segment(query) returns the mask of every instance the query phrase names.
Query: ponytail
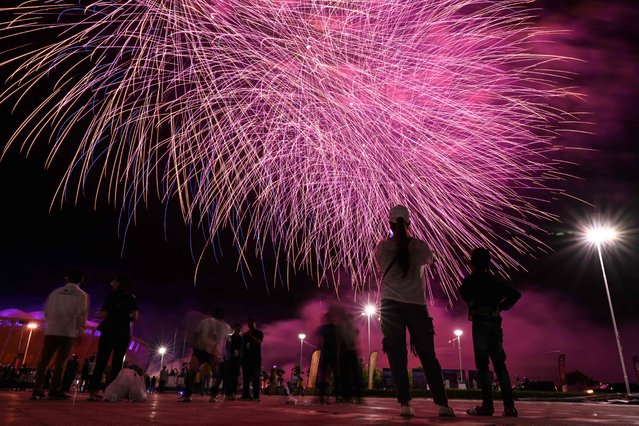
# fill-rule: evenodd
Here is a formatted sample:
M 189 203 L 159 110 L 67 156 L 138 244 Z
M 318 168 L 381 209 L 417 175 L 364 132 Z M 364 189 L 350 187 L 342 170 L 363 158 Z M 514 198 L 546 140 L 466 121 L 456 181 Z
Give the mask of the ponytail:
M 398 247 L 395 259 L 405 277 L 410 267 L 410 256 L 408 246 L 410 240 L 407 234 L 407 225 L 403 218 L 399 217 L 395 223 L 391 223 L 391 227 L 394 237 L 397 241 Z

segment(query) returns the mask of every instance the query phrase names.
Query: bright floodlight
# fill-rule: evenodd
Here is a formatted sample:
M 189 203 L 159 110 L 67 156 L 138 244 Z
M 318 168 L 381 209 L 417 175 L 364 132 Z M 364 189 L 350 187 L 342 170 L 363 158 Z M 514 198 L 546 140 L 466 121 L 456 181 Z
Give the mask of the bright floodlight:
M 376 307 L 373 305 L 367 305 L 365 308 L 365 314 L 369 316 L 374 315 L 376 311 Z
M 298 337 L 300 340 L 304 340 L 306 336 L 305 334 L 301 333 L 299 335 L 298 333 Z
M 586 235 L 588 240 L 589 241 L 597 245 L 612 241 L 617 237 L 617 233 L 614 229 L 610 228 L 602 227 L 592 228 L 588 230 Z
M 165 354 L 167 350 L 166 347 L 161 347 L 158 349 L 158 353 L 161 355 L 164 355 Z
M 34 322 L 31 322 L 27 324 L 27 328 L 31 330 L 33 330 L 37 328 L 38 328 L 38 323 Z
M 454 331 L 454 334 L 458 337 L 460 337 L 463 333 L 463 331 L 458 329 Z
M 623 352 L 619 332 L 617 326 L 613 307 L 609 289 L 608 282 L 604 265 L 602 251 L 602 244 L 614 240 L 618 234 L 614 229 L 605 227 L 589 228 L 586 233 L 586 237 L 588 241 L 596 245 L 598 256 L 607 297 L 613 326 L 614 334 L 616 338 L 617 347 L 627 393 L 630 394 L 630 387 L 623 356 Z

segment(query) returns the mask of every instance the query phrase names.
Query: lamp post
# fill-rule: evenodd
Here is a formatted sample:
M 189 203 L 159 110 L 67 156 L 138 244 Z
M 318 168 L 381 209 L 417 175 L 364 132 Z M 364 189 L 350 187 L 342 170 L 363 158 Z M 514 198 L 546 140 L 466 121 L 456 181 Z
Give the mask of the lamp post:
M 301 380 L 302 373 L 303 369 L 302 370 L 303 356 L 303 346 L 306 335 L 302 333 L 298 334 L 298 336 L 300 340 L 300 351 L 299 376 L 298 380 Z
M 613 308 L 603 261 L 601 246 L 606 243 L 614 241 L 617 236 L 616 231 L 610 228 L 602 227 L 596 227 L 588 230 L 586 236 L 587 240 L 596 246 L 597 251 L 600 264 L 609 307 L 619 355 L 627 393 L 630 394 L 630 389 L 629 382 L 624 362 L 622 348 Z
M 463 331 L 459 329 L 455 329 L 457 330 L 454 330 L 454 333 L 457 338 L 458 343 L 459 359 L 460 380 L 460 383 L 463 382 L 465 383 L 463 373 L 462 363 L 461 342 L 461 337 L 463 333 Z
M 161 356 L 161 361 L 160 370 L 162 370 L 163 366 L 164 355 L 165 355 L 167 350 L 166 347 L 163 346 L 158 349 L 158 352 Z
M 367 305 L 364 310 L 364 314 L 367 316 L 368 344 L 368 357 L 370 357 L 371 351 L 370 335 L 371 333 L 370 328 L 371 316 L 373 316 L 376 312 L 376 307 L 373 305 Z
M 38 323 L 34 322 L 31 322 L 27 324 L 27 328 L 29 329 L 29 333 L 25 351 L 24 356 L 22 361 L 22 365 L 24 365 L 25 364 L 29 348 L 30 342 L 32 335 L 33 331 L 38 328 Z

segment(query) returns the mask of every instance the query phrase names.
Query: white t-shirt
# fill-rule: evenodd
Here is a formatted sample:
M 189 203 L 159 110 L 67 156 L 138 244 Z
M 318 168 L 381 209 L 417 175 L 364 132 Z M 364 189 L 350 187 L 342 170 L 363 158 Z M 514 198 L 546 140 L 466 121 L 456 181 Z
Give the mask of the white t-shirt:
M 409 260 L 409 267 L 405 276 L 397 260 L 394 262 L 397 252 L 398 245 L 396 239 L 389 239 L 381 241 L 377 246 L 375 252 L 375 256 L 378 266 L 383 274 L 384 272 L 381 299 L 387 299 L 407 303 L 425 305 L 424 272 L 423 265 L 433 263 L 433 255 L 425 242 L 416 238 L 411 238 L 408 244 Z
M 68 283 L 64 286 L 56 289 L 49 295 L 45 304 L 46 335 L 72 337 L 79 337 L 84 334 L 89 306 L 89 298 L 86 292 L 80 289 L 79 285 L 74 283 Z
M 231 327 L 224 321 L 210 317 L 201 321 L 196 329 L 194 337 L 194 347 L 198 349 L 206 351 L 216 357 L 221 357 L 223 349 L 224 350 L 227 337 L 232 331 Z

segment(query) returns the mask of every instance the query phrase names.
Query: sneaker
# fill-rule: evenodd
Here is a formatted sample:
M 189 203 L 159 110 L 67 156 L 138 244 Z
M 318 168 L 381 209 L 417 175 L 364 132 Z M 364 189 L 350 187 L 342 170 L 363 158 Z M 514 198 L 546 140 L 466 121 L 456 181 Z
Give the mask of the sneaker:
M 492 416 L 494 412 L 494 410 L 483 406 L 477 406 L 473 408 L 466 410 L 466 414 L 473 416 Z
M 506 417 L 518 417 L 518 412 L 516 408 L 512 407 L 513 408 L 505 408 L 503 414 Z
M 239 400 L 244 401 L 251 401 L 252 398 L 251 397 L 241 396 L 243 397 L 239 398 Z
M 297 400 L 296 398 L 291 395 L 289 396 L 288 396 L 286 400 L 286 404 L 291 405 L 296 405 L 298 401 Z
M 210 397 L 209 402 L 214 403 L 219 403 L 223 402 L 223 399 L 221 397 L 217 396 L 211 396 L 211 399 Z
M 71 397 L 68 395 L 62 392 L 50 392 L 47 398 L 49 400 L 69 400 Z
M 452 407 L 448 406 L 438 406 L 438 413 L 439 417 L 456 417 L 455 413 Z
M 253 397 L 252 401 L 257 402 L 261 402 L 261 399 L 258 397 L 254 398 Z
M 227 395 L 225 399 L 229 401 L 233 401 L 238 399 L 234 396 L 236 395 Z
M 87 400 L 90 401 L 100 401 L 104 398 L 103 397 L 100 393 L 95 392 L 91 392 Z
M 182 402 L 186 403 L 188 402 L 192 402 L 192 400 L 190 396 L 182 395 L 184 396 L 182 396 L 178 398 L 178 402 Z
M 43 390 L 33 390 L 30 400 L 42 400 L 46 399 L 46 396 Z
M 400 408 L 400 416 L 403 417 L 414 417 L 415 415 L 415 413 L 412 407 L 408 405 L 402 405 Z

